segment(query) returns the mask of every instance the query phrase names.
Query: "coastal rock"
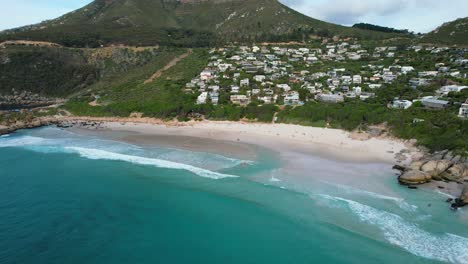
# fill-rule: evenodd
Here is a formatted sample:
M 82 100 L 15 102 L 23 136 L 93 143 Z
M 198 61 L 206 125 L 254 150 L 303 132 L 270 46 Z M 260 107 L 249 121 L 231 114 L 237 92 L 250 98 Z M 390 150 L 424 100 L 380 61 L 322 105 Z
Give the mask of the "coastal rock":
M 416 161 L 412 163 L 411 162 L 410 169 L 413 170 L 421 170 L 421 168 L 424 164 L 426 162 L 422 161 Z
M 452 203 L 451 207 L 455 209 L 468 205 L 468 184 L 466 184 L 463 189 L 461 194 L 459 198 L 455 199 L 454 203 Z
M 460 178 L 464 178 L 468 177 L 468 167 L 466 163 L 462 164 L 456 164 L 451 167 L 447 170 L 447 172 L 455 177 Z
M 459 199 L 466 204 L 468 204 L 468 184 L 466 184 L 463 189 L 462 192 L 462 193 Z
M 453 164 L 451 161 L 445 160 L 431 160 L 421 166 L 421 171 L 428 173 L 429 173 L 436 176 L 439 175 L 449 169 Z
M 401 184 L 406 185 L 422 184 L 431 181 L 432 177 L 429 173 L 417 170 L 411 170 L 404 172 L 398 179 Z

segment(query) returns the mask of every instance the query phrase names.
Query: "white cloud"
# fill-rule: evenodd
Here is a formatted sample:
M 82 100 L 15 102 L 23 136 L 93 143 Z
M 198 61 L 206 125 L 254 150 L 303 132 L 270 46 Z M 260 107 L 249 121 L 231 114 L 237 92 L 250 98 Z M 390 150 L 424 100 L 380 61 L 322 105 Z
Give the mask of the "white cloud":
M 295 9 L 312 17 L 330 22 L 346 25 L 351 25 L 355 23 L 363 22 L 404 29 L 409 29 L 418 32 L 427 32 L 435 28 L 441 24 L 455 19 L 461 17 L 467 17 L 468 1 L 464 0 L 450 0 L 450 5 L 443 1 L 433 0 L 279 0 Z

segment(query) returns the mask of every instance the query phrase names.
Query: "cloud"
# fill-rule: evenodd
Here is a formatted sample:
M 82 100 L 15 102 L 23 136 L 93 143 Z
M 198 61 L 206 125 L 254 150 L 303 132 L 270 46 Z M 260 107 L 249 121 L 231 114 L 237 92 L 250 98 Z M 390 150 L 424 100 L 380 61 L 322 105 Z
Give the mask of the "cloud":
M 303 13 L 315 18 L 334 23 L 345 25 L 351 25 L 355 23 L 364 22 L 386 26 L 412 30 L 418 32 L 427 32 L 435 28 L 445 22 L 453 20 L 459 17 L 466 17 L 468 8 L 468 1 L 464 0 L 450 0 L 450 5 L 443 1 L 433 0 L 279 0 L 283 3 Z

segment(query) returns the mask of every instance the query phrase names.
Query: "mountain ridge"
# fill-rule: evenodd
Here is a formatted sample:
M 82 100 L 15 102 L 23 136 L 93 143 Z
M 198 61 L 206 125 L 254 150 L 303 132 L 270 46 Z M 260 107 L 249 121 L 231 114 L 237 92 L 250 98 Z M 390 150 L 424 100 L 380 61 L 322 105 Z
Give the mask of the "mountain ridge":
M 296 40 L 302 40 L 310 35 L 317 35 L 323 37 L 331 37 L 335 36 L 376 39 L 389 38 L 395 35 L 358 29 L 337 25 L 311 18 L 292 9 L 275 0 L 122 0 L 96 0 L 84 7 L 64 15 L 58 18 L 33 25 L 5 31 L 0 36 L 0 40 L 23 39 L 55 42 L 67 46 L 81 47 L 85 46 L 94 47 L 113 44 L 142 45 L 207 46 L 230 42 L 279 41 Z

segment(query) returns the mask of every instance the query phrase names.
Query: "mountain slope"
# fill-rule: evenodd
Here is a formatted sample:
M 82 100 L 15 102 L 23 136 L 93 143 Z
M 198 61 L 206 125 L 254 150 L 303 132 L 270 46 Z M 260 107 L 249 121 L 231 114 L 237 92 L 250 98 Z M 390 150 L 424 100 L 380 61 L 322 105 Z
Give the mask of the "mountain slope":
M 435 30 L 423 36 L 421 40 L 422 43 L 439 44 L 453 45 L 464 46 L 468 46 L 468 16 L 467 18 L 463 18 L 450 22 L 444 24 Z
M 129 72 L 136 70 L 141 71 L 146 67 L 144 76 L 149 77 L 152 72 L 162 67 L 175 57 L 184 52 L 184 49 L 160 48 L 147 47 L 143 48 L 122 48 L 114 47 L 95 49 L 81 49 L 57 47 L 11 46 L 0 48 L 0 94 L 11 94 L 15 91 L 19 92 L 26 91 L 41 95 L 50 96 L 66 97 L 94 85 L 117 78 L 128 78 Z
M 334 35 L 367 38 L 387 38 L 393 35 L 336 25 L 311 18 L 297 12 L 283 5 L 276 0 L 96 0 L 89 5 L 56 19 L 34 25 L 3 32 L 0 36 L 0 40 L 21 39 L 56 42 L 68 46 L 74 46 L 78 47 L 89 46 L 94 47 L 111 44 L 144 45 L 156 45 L 203 46 L 216 44 L 228 41 L 250 42 L 255 41 L 269 41 L 302 40 L 305 36 L 312 34 L 329 37 Z

